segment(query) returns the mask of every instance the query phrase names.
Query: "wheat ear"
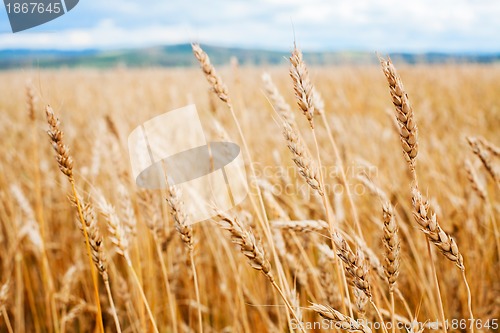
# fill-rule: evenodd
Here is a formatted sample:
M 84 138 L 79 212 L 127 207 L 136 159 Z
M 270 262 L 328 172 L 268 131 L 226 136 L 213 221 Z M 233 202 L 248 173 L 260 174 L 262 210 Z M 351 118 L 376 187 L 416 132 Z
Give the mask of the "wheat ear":
M 79 200 L 73 175 L 73 160 L 69 153 L 69 148 L 64 143 L 63 139 L 64 135 L 61 129 L 59 120 L 55 115 L 49 104 L 46 108 L 46 117 L 49 125 L 49 129 L 47 132 L 53 148 L 56 153 L 56 160 L 61 171 L 68 179 L 72 188 L 72 195 L 73 195 L 82 227 L 86 245 L 87 254 L 91 272 L 93 282 L 97 308 L 98 324 L 101 332 L 104 333 L 104 327 L 102 317 L 102 312 L 100 303 L 99 292 L 97 277 L 94 270 L 94 266 L 92 262 L 92 252 L 86 226 L 83 215 L 82 206 Z
M 217 213 L 220 220 L 218 223 L 222 229 L 229 231 L 231 235 L 231 241 L 240 247 L 241 252 L 246 256 L 251 267 L 263 273 L 271 282 L 275 281 L 274 277 L 271 271 L 271 266 L 261 245 L 257 241 L 252 230 L 243 225 L 237 217 L 233 218 L 227 214 L 219 210 Z
M 491 151 L 485 147 L 482 141 L 477 138 L 473 137 L 467 137 L 467 140 L 474 154 L 479 158 L 486 169 L 497 185 L 500 187 L 500 173 L 496 170 L 494 165 L 491 159 Z
M 71 180 L 73 176 L 73 160 L 70 155 L 69 148 L 65 145 L 63 140 L 64 134 L 60 128 L 60 124 L 59 119 L 55 116 L 53 111 L 51 107 L 47 105 L 46 112 L 47 121 L 49 125 L 49 129 L 47 132 L 49 136 L 52 146 L 56 153 L 56 160 L 61 171 L 64 174 Z
M 122 224 L 115 211 L 114 207 L 109 203 L 101 192 L 97 192 L 96 196 L 99 209 L 106 219 L 111 240 L 115 247 L 115 251 L 124 258 L 127 265 L 136 284 L 147 312 L 155 333 L 159 333 L 155 318 L 154 317 L 145 294 L 140 280 L 133 266 L 129 253 L 129 244 Z
M 279 293 L 290 313 L 299 324 L 300 322 L 296 312 L 287 299 L 281 288 L 277 284 L 271 271 L 271 266 L 266 256 L 263 248 L 256 238 L 252 230 L 241 223 L 238 218 L 229 215 L 219 210 L 215 211 L 220 219 L 218 222 L 219 226 L 223 229 L 228 231 L 231 235 L 231 241 L 238 246 L 243 254 L 247 257 L 249 265 L 256 270 L 260 271 L 268 278 L 272 285 Z M 304 327 L 300 323 L 300 330 L 305 333 Z
M 221 78 L 219 77 L 208 56 L 202 49 L 199 44 L 194 43 L 196 44 L 192 44 L 192 49 L 195 56 L 198 61 L 199 62 L 204 73 L 213 90 L 222 101 L 226 103 L 231 104 L 231 103 L 227 88 Z
M 188 218 L 184 208 L 183 200 L 181 200 L 181 192 L 174 186 L 169 186 L 167 192 L 167 201 L 170 211 L 175 223 L 175 227 L 179 234 L 181 239 L 188 249 L 189 260 L 193 274 L 195 292 L 197 303 L 198 319 L 199 331 L 203 333 L 203 325 L 201 309 L 201 301 L 198 282 L 198 277 L 196 267 L 194 261 L 194 244 L 193 231 L 191 225 L 188 224 Z
M 299 172 L 312 189 L 316 190 L 322 197 L 324 193 L 320 179 L 318 167 L 314 162 L 300 135 L 298 134 L 296 130 L 291 127 L 286 123 L 283 123 L 283 134 L 287 142 L 287 145 L 293 156 L 292 158 L 297 167 Z
M 469 181 L 473 190 L 482 200 L 487 201 L 487 191 L 483 184 L 480 182 L 475 170 L 470 160 L 466 159 L 464 164 L 464 168 L 466 172 Z
M 103 239 L 98 228 L 95 211 L 90 203 L 85 203 L 82 208 L 82 212 L 88 233 L 90 244 L 92 251 L 92 258 L 97 269 L 103 279 L 106 289 L 111 308 L 111 309 L 117 332 L 120 333 L 121 329 L 116 309 L 112 295 L 107 268 L 107 260 L 103 246 Z M 79 223 L 79 227 L 83 234 L 83 226 Z M 72 200 L 73 204 L 77 204 L 73 197 Z M 83 203 L 83 200 L 79 201 Z
M 400 244 L 398 232 L 398 226 L 394 215 L 393 208 L 389 202 L 386 202 L 383 206 L 383 219 L 384 223 L 382 240 L 385 248 L 385 253 L 384 270 L 389 286 L 391 306 L 391 312 L 392 332 L 395 333 L 395 306 L 394 293 L 395 283 L 399 274 L 400 258 Z
M 391 60 L 380 59 L 383 71 L 388 81 L 390 92 L 395 109 L 397 121 L 399 125 L 400 137 L 404 155 L 415 183 L 417 182 L 415 170 L 416 162 L 416 157 L 418 153 L 418 143 L 417 139 L 418 135 L 418 131 L 416 123 L 414 119 L 413 110 L 402 82 Z
M 290 68 L 289 72 L 292 79 L 296 98 L 299 108 L 306 117 L 309 122 L 311 128 L 314 128 L 313 118 L 314 114 L 313 93 L 313 87 L 309 78 L 308 70 L 303 60 L 303 55 L 300 49 L 299 50 L 295 45 L 290 58 Z
M 489 141 L 482 137 L 479 137 L 478 139 L 481 144 L 494 156 L 496 157 L 500 157 L 500 148 L 495 145 Z
M 364 255 L 362 251 L 358 250 L 356 254 L 353 252 L 348 244 L 338 232 L 332 234 L 333 240 L 337 249 L 337 254 L 340 259 L 346 264 L 345 268 L 347 273 L 353 278 L 353 282 L 354 286 L 364 292 L 369 299 L 372 297 L 370 285 L 368 281 L 368 266 L 365 260 Z
M 414 210 L 413 214 L 416 221 L 428 238 L 440 251 L 444 256 L 456 264 L 461 270 L 466 270 L 463 261 L 463 257 L 459 250 L 455 240 L 440 227 L 436 214 L 430 210 L 430 205 L 428 200 L 424 199 L 422 195 L 418 189 L 415 186 L 412 191 L 413 196 L 412 198 L 412 202 Z
M 295 127 L 295 118 L 290 106 L 285 100 L 272 80 L 271 76 L 267 73 L 262 74 L 262 79 L 264 86 L 265 92 L 273 106 L 275 110 L 287 124 L 291 127 Z
M 170 211 L 175 223 L 175 227 L 180 236 L 182 241 L 188 248 L 189 252 L 193 252 L 194 244 L 193 231 L 191 226 L 187 222 L 187 216 L 185 212 L 184 205 L 180 197 L 180 194 L 178 190 L 175 186 L 170 186 L 167 192 L 167 201 Z
M 399 274 L 400 258 L 400 243 L 398 233 L 398 226 L 395 218 L 393 209 L 390 203 L 386 202 L 383 206 L 383 220 L 384 224 L 383 231 L 383 236 L 382 240 L 385 248 L 385 256 L 384 269 L 387 280 L 391 290 L 392 290 Z

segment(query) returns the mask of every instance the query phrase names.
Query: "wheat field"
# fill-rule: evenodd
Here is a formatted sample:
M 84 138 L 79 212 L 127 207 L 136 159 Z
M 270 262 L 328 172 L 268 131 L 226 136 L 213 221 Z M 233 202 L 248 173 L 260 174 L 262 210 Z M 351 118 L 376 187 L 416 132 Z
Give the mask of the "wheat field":
M 298 49 L 291 54 L 291 67 L 245 67 L 234 63 L 214 69 L 201 49 L 194 48 L 203 68 L 175 69 L 83 69 L 0 71 L 1 152 L 0 175 L 0 332 L 8 332 L 390 332 L 497 332 L 500 318 L 499 196 L 500 182 L 500 66 L 466 64 L 408 65 L 383 61 L 381 66 L 306 67 Z M 130 171 L 127 136 L 136 127 L 155 116 L 194 102 L 206 126 L 206 136 L 215 141 L 226 140 L 239 143 L 245 161 L 250 191 L 246 201 L 228 212 L 214 212 L 215 218 L 191 225 L 174 186 L 166 190 L 145 190 L 137 187 Z

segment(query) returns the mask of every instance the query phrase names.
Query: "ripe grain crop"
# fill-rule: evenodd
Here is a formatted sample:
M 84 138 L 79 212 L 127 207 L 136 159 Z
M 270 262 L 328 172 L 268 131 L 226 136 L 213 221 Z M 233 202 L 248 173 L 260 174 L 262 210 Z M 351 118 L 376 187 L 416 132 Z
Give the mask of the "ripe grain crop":
M 452 332 L 497 331 L 500 309 L 499 185 L 500 67 L 496 64 L 407 65 L 396 59 L 382 61 L 381 65 L 312 67 L 296 46 L 291 50 L 289 66 L 215 66 L 199 44 L 192 47 L 201 68 L 172 69 L 69 69 L 0 71 L 1 152 L 0 177 L 0 332 L 327 332 L 334 324 L 340 332 L 418 332 L 434 330 Z M 129 166 L 126 134 L 153 116 L 195 102 L 203 124 L 207 141 L 229 140 L 239 144 L 247 172 L 249 195 L 241 204 L 227 212 L 215 211 L 212 219 L 191 225 L 176 187 L 166 190 L 148 190 L 137 187 Z M 452 325 L 453 318 L 468 326 Z M 329 328 L 314 323 L 331 323 Z M 385 322 L 384 328 L 372 324 Z

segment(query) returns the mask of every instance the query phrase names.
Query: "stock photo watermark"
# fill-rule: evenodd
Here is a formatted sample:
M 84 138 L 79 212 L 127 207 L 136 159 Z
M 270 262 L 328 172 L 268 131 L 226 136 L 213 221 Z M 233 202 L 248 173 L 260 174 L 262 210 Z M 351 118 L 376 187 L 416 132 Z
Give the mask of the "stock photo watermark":
M 215 215 L 214 209 L 226 211 L 239 204 L 246 198 L 248 191 L 247 179 L 242 155 L 239 146 L 232 142 L 208 142 L 205 136 L 203 126 L 195 105 L 188 106 L 167 112 L 151 119 L 136 127 L 130 134 L 128 138 L 128 144 L 133 176 L 137 186 L 147 189 L 163 189 L 169 186 L 175 186 L 179 191 L 191 224 L 209 219 Z
M 455 318 L 453 319 L 447 319 L 444 323 L 440 321 L 430 321 L 420 322 L 415 320 L 407 323 L 397 322 L 394 324 L 396 329 L 401 330 L 406 330 L 406 332 L 418 332 L 422 330 L 435 331 L 440 330 L 444 327 L 454 330 L 462 330 L 474 328 L 480 330 L 484 329 L 491 330 L 498 330 L 500 326 L 498 318 L 491 318 L 486 320 L 476 319 Z M 342 322 L 337 322 L 324 318 L 318 321 L 300 322 L 294 319 L 291 320 L 291 329 L 298 329 L 301 327 L 307 330 L 341 330 L 345 329 Z M 394 325 L 390 321 L 381 323 L 377 321 L 371 322 L 363 319 L 359 319 L 355 322 L 371 330 L 379 330 L 383 328 L 387 331 L 391 331 Z
M 26 30 L 43 24 L 53 20 L 63 15 L 73 9 L 78 4 L 79 0 L 29 0 L 25 1 L 17 0 L 3 0 L 12 31 L 14 33 Z

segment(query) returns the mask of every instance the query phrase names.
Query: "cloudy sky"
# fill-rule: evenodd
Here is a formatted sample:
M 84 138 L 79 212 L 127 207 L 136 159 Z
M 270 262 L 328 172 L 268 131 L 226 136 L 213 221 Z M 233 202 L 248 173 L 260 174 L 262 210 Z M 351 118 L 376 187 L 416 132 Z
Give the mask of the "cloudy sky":
M 60 49 L 114 48 L 137 47 L 196 41 L 215 45 L 288 50 L 293 42 L 294 34 L 302 49 L 317 50 L 410 51 L 415 52 L 437 51 L 452 52 L 500 52 L 500 0 L 424 0 L 414 1 L 392 0 L 182 0 L 80 0 L 79 4 L 67 14 L 41 26 L 17 34 L 12 34 L 8 21 L 5 7 L 0 7 L 0 49 L 19 48 Z

